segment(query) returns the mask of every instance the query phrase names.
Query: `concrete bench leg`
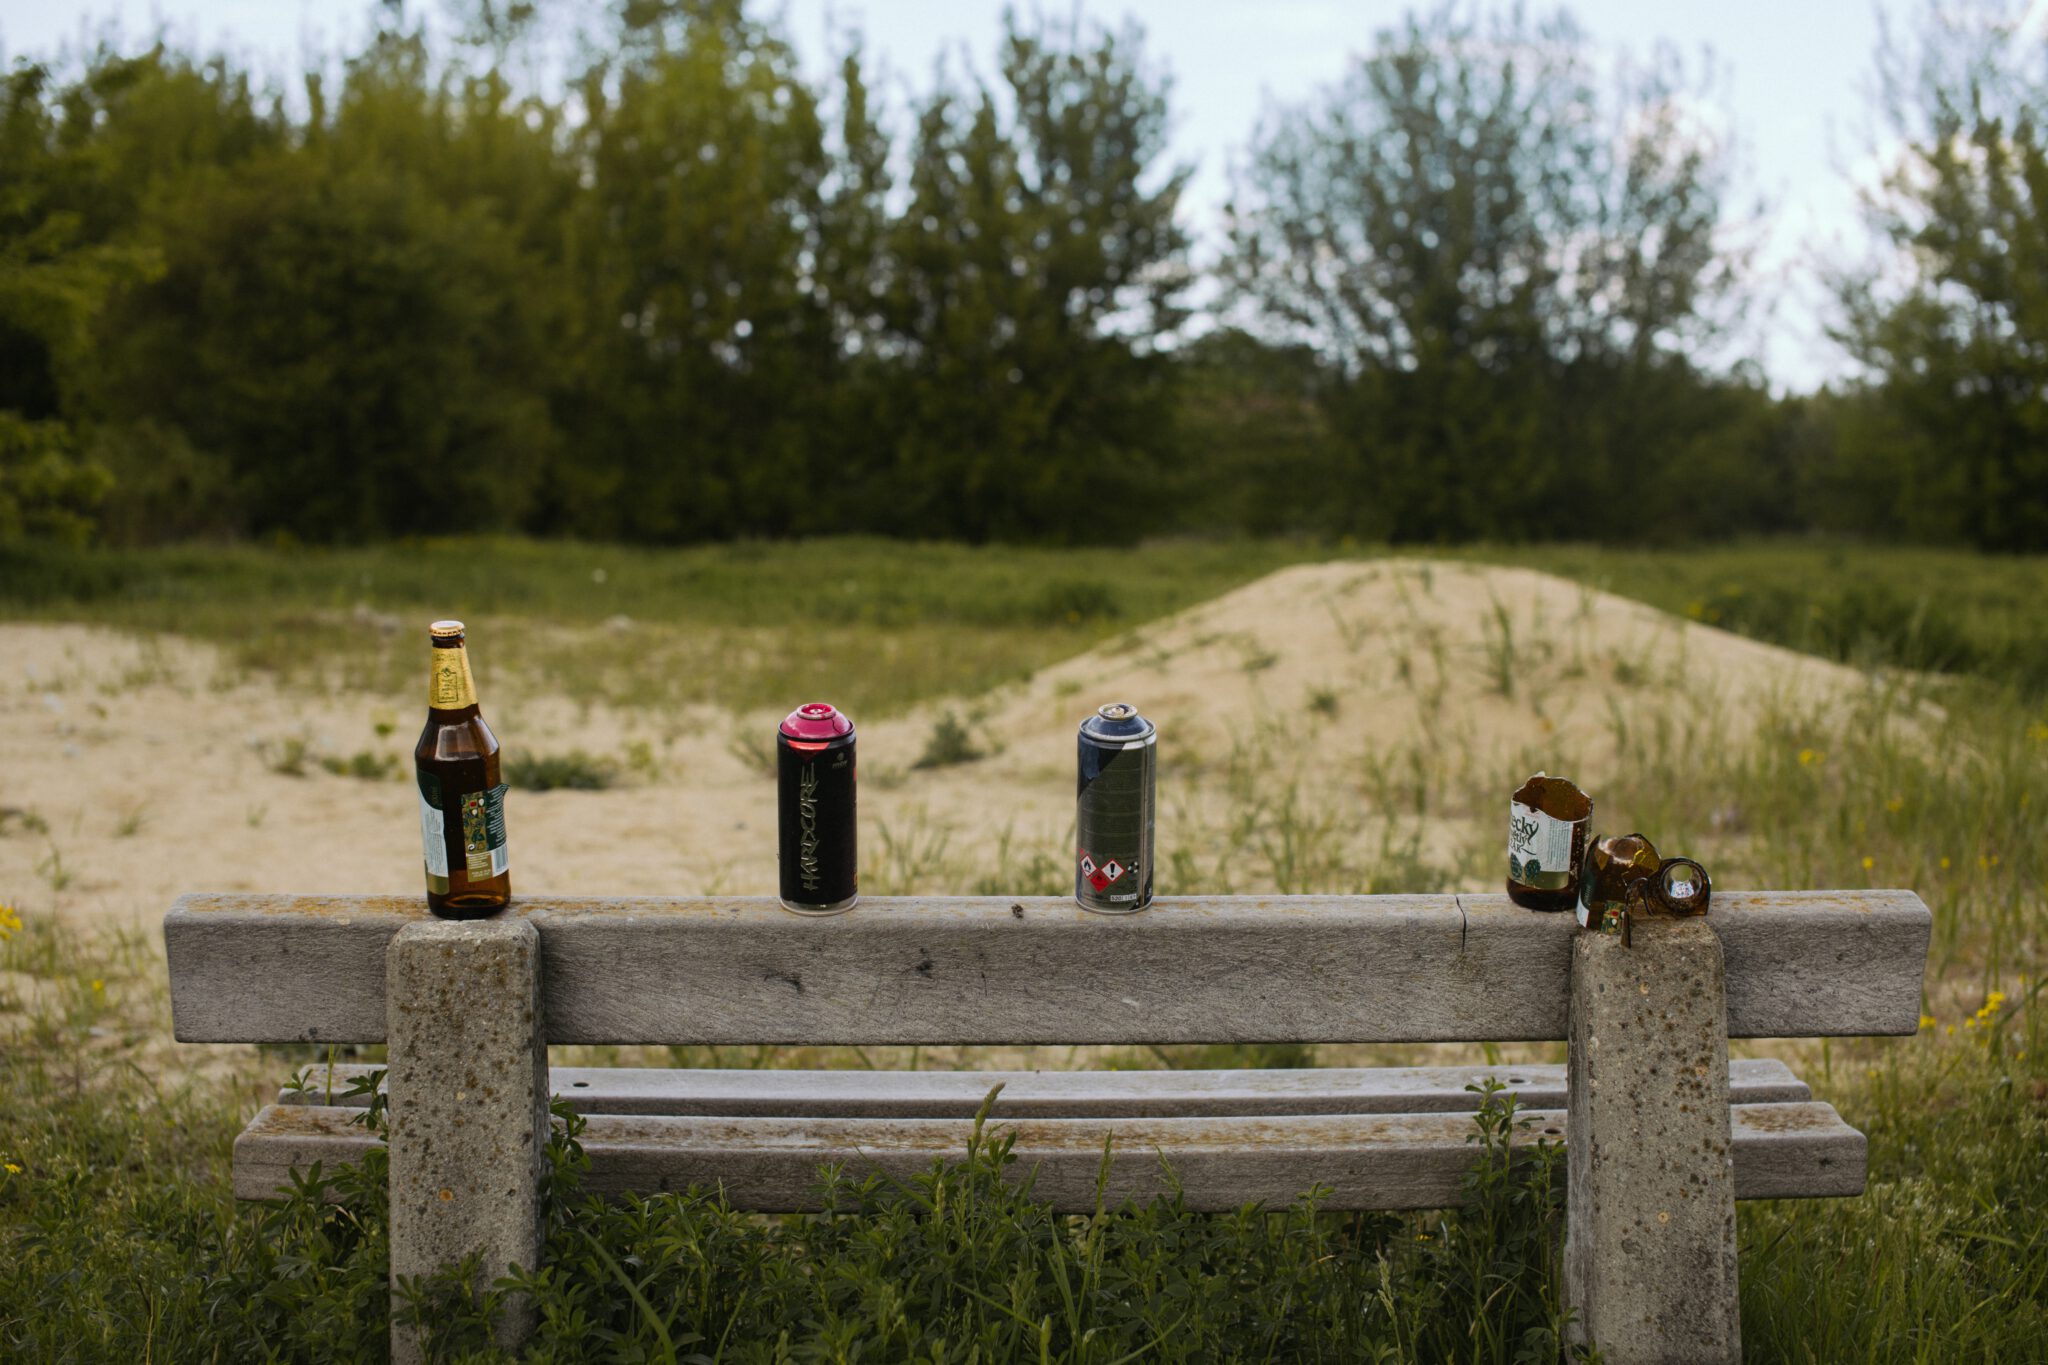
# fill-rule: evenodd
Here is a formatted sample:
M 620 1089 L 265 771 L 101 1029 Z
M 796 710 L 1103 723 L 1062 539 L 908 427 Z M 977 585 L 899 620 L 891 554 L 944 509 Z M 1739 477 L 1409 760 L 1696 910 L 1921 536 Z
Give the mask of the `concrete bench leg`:
M 1573 1333 L 1596 1343 L 1610 1365 L 1656 1362 L 1735 1365 L 1740 1359 L 1736 1232 L 1729 1100 L 1724 962 L 1718 939 L 1704 919 L 1638 922 L 1629 947 L 1614 935 L 1578 934 L 1571 968 L 1568 1079 L 1568 1216 L 1565 1255 L 1565 1302 L 1577 1312 Z
M 431 921 L 408 925 L 393 938 L 387 951 L 390 1232 L 394 1304 L 398 1277 L 430 1274 L 474 1251 L 482 1253 L 479 1279 L 484 1286 L 514 1265 L 534 1269 L 542 1256 L 539 1182 L 548 1126 L 549 1081 L 541 1020 L 539 939 L 524 919 L 480 921 Z M 531 1307 L 515 1303 L 497 1324 L 498 1341 L 516 1347 L 531 1330 Z M 422 1351 L 413 1331 L 393 1326 L 393 1362 L 418 1362 Z

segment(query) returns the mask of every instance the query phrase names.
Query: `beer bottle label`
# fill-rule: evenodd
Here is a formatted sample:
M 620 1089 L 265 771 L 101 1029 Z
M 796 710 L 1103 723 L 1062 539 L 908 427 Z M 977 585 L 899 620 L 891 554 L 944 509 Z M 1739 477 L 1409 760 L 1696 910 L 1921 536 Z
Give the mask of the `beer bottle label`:
M 502 784 L 492 789 L 463 794 L 460 801 L 463 842 L 467 874 L 474 881 L 501 875 L 509 869 L 509 862 L 503 806 L 508 784 Z
M 1511 880 L 1536 889 L 1561 890 L 1569 884 L 1574 822 L 1559 820 L 1538 809 L 1511 800 L 1508 849 L 1509 875 Z
M 437 894 L 446 894 L 449 888 L 449 865 L 440 780 L 435 774 L 421 769 L 416 774 L 425 863 L 430 889 Z

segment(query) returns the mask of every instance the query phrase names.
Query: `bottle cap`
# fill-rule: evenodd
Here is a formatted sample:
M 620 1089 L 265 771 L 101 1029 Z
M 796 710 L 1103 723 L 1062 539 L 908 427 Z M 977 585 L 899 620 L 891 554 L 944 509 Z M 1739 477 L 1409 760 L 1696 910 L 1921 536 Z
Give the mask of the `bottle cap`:
M 458 620 L 439 620 L 432 623 L 429 628 L 430 636 L 437 639 L 462 637 L 465 633 L 464 623 Z

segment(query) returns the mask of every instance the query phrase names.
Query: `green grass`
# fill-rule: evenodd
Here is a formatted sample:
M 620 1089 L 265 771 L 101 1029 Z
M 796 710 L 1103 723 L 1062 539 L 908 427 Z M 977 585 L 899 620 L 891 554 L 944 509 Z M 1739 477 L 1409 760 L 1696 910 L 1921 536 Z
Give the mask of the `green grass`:
M 732 707 L 777 706 L 823 694 L 860 716 L 893 711 L 931 697 L 1008 682 L 1132 625 L 1193 604 L 1317 552 L 1314 547 L 1261 542 L 1175 543 L 1139 551 L 998 549 L 841 538 L 793 544 L 752 543 L 664 550 L 509 540 L 449 540 L 336 550 L 198 546 L 144 551 L 74 551 L 51 547 L 0 547 L 0 619 L 80 621 L 183 634 L 223 644 L 239 668 L 271 670 L 299 683 L 395 690 L 415 684 L 426 622 L 449 614 L 465 618 L 482 687 L 510 673 L 533 692 L 664 708 L 702 700 Z
M 1456 552 L 1459 558 L 1537 568 L 1742 634 L 1858 665 L 1970 673 L 2014 686 L 2036 697 L 2048 691 L 2048 556 L 1985 556 L 1968 551 L 1785 541 L 1663 552 L 1578 546 L 1482 547 Z
M 510 674 L 532 690 L 629 705 L 672 706 L 699 700 L 746 708 L 825 693 L 851 710 L 873 715 L 1010 681 L 1143 622 L 1198 603 L 1290 563 L 1385 553 L 1373 547 L 1273 541 L 1169 541 L 1126 550 L 977 547 L 844 538 L 658 549 L 502 539 L 426 541 L 343 549 L 194 546 L 132 551 L 85 551 L 46 546 L 0 546 L 0 619 L 84 621 L 189 635 L 227 645 L 235 667 L 276 671 L 299 682 L 394 691 L 414 684 L 424 623 L 450 613 L 466 618 L 484 687 Z M 1927 549 L 1768 542 L 1662 553 L 1581 546 L 1471 547 L 1444 556 L 1541 568 L 1752 636 L 1861 664 L 1966 671 L 2048 696 L 2048 559 Z M 1512 639 L 1500 637 L 1498 668 L 1511 659 Z

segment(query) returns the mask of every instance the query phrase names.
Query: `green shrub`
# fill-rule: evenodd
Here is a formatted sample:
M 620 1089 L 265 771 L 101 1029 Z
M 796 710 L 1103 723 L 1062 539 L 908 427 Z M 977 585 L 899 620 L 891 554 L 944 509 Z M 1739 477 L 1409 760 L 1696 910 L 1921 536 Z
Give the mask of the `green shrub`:
M 505 757 L 502 762 L 502 773 L 505 781 L 514 789 L 537 792 L 561 789 L 574 790 L 605 790 L 615 785 L 619 777 L 619 766 L 611 759 L 593 756 L 578 748 L 566 754 L 545 755 L 517 752 Z
M 319 760 L 320 766 L 332 775 L 348 776 L 364 780 L 383 780 L 396 777 L 400 771 L 400 761 L 390 753 L 376 753 L 361 750 L 346 760 L 334 755 L 324 755 Z
M 283 775 L 298 777 L 305 775 L 308 762 L 313 757 L 312 746 L 304 736 L 287 736 L 280 740 L 260 742 L 257 747 L 259 754 L 270 771 Z
M 984 751 L 975 744 L 971 733 L 953 712 L 947 710 L 935 724 L 922 753 L 911 767 L 921 770 L 967 763 L 984 757 Z

